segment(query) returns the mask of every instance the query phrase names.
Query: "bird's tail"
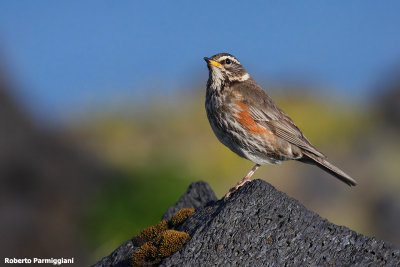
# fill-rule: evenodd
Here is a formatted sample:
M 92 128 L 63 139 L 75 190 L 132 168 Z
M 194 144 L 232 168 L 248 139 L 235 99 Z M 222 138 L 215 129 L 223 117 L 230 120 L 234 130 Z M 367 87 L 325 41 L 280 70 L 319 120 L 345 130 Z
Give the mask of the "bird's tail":
M 330 163 L 326 160 L 325 159 L 315 155 L 312 153 L 307 151 L 303 151 L 303 155 L 305 156 L 299 160 L 306 163 L 315 165 L 334 176 L 343 182 L 350 186 L 354 186 L 357 185 L 357 182 L 347 174 L 341 170 L 337 167 Z

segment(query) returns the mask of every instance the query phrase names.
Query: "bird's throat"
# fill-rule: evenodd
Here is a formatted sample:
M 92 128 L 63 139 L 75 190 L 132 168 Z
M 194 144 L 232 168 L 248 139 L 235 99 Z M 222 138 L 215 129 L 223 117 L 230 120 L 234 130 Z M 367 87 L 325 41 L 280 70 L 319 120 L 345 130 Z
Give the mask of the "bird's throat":
M 210 83 L 210 87 L 215 90 L 219 91 L 222 89 L 225 82 L 225 78 L 222 72 L 218 70 L 214 70 L 210 72 L 210 78 L 209 76 Z

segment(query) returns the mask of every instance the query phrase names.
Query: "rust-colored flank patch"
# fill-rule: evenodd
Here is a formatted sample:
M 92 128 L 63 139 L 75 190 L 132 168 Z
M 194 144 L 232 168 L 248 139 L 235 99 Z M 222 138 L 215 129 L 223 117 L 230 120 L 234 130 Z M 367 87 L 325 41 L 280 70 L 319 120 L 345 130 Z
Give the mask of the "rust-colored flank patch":
M 238 101 L 238 102 L 234 103 L 242 110 L 237 113 L 237 114 L 236 118 L 239 123 L 251 132 L 255 133 L 262 134 L 273 137 L 272 133 L 269 132 L 265 127 L 261 126 L 255 122 L 249 111 L 249 108 L 243 103 Z

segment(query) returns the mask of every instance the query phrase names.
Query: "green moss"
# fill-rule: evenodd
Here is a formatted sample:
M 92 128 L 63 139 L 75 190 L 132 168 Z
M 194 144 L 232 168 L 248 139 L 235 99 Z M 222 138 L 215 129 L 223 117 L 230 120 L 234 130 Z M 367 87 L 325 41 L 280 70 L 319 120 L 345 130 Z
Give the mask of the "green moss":
M 140 245 L 146 242 L 151 241 L 155 239 L 164 231 L 168 229 L 168 223 L 166 220 L 162 220 L 157 224 L 153 226 L 148 227 L 142 230 L 139 235 L 134 237 L 133 240 L 136 245 Z
M 188 218 L 196 210 L 187 208 L 186 209 L 182 209 L 175 213 L 170 221 L 162 220 L 158 224 L 146 228 L 141 231 L 139 235 L 135 236 L 133 239 L 135 246 L 140 246 L 138 250 L 132 255 L 132 266 L 151 266 L 157 264 L 163 259 L 171 255 L 182 248 L 182 247 L 190 238 L 189 234 L 175 230 L 167 229 L 170 227 L 174 227 L 180 224 Z
M 132 259 L 132 266 L 151 266 L 159 263 L 162 259 L 167 257 L 171 255 L 175 252 L 181 249 L 182 247 L 190 238 L 189 234 L 182 232 L 174 230 L 165 230 L 157 235 L 155 239 L 151 241 L 146 242 L 133 254 Z
M 195 212 L 195 210 L 191 208 L 185 208 L 180 210 L 176 213 L 175 213 L 169 222 L 170 227 L 175 227 L 179 225 L 186 220 L 189 216 Z
M 133 254 L 132 259 L 131 265 L 134 267 L 143 266 L 150 266 L 160 262 L 161 258 L 157 257 L 157 248 L 150 242 L 146 242 Z
M 171 255 L 175 252 L 181 249 L 182 247 L 190 238 L 189 234 L 182 232 L 174 230 L 165 230 L 157 239 L 154 243 L 158 249 L 158 257 L 163 258 L 167 257 Z

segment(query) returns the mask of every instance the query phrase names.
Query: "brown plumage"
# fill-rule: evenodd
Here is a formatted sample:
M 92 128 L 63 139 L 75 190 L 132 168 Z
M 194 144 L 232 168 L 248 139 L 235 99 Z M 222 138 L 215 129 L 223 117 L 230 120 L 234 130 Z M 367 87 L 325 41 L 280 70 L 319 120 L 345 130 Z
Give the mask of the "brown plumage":
M 286 160 L 296 160 L 310 164 L 314 164 L 333 175 L 350 186 L 356 185 L 355 180 L 338 168 L 327 161 L 326 156 L 317 150 L 308 140 L 286 113 L 284 113 L 250 76 L 236 58 L 226 53 L 221 53 L 205 59 L 209 69 L 209 78 L 207 84 L 206 99 L 205 104 L 208 119 L 215 134 L 220 141 L 238 155 L 252 161 L 256 164 L 250 172 L 233 188 L 227 193 L 226 198 L 251 178 L 253 174 L 260 165 L 279 163 Z

